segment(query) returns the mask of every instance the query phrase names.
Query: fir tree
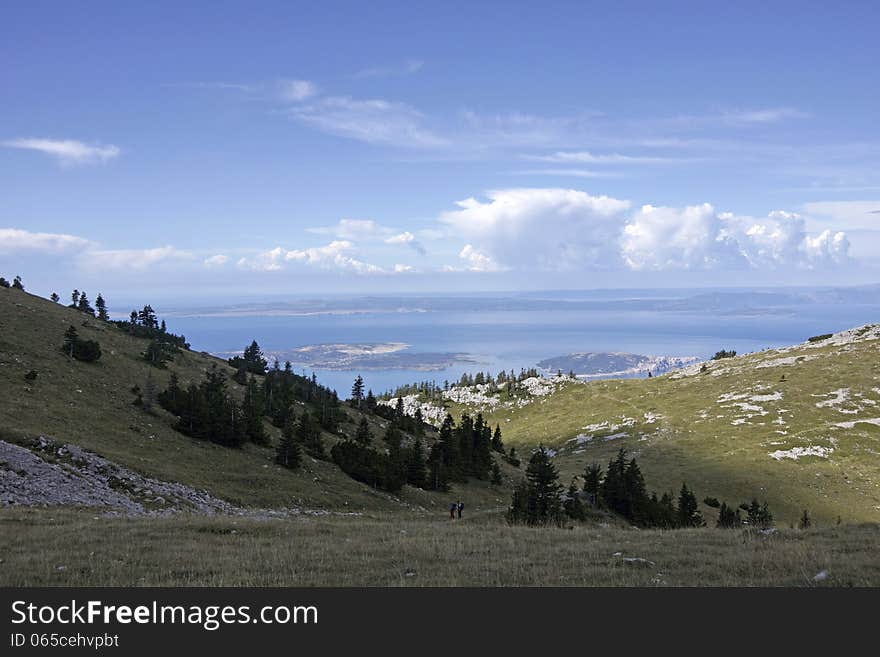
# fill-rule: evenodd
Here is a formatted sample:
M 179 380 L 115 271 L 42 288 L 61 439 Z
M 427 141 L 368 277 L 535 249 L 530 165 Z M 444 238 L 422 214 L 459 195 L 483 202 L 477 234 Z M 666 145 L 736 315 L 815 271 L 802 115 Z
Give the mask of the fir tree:
M 704 524 L 703 519 L 698 509 L 698 503 L 695 494 L 683 483 L 678 499 L 677 521 L 679 526 L 684 527 L 698 527 Z
M 24 292 L 25 289 L 20 276 L 16 275 L 13 280 L 12 285 L 12 289 L 16 289 Z
M 365 446 L 371 445 L 373 437 L 367 419 L 362 417 L 355 434 L 354 440 L 358 443 Z
M 74 308 L 78 308 L 80 292 L 75 288 L 72 292 L 71 297 L 72 303 L 70 307 Z
M 360 409 L 364 400 L 364 383 L 362 377 L 358 375 L 353 384 L 351 394 L 351 401 L 353 406 Z
M 299 467 L 302 460 L 302 452 L 295 438 L 294 417 L 290 415 L 282 430 L 282 436 L 276 451 L 276 463 L 288 469 L 295 469 Z
M 97 315 L 98 319 L 105 321 L 109 321 L 109 316 L 107 310 L 106 303 L 101 294 L 99 293 L 95 301 L 95 308 L 97 311 Z
M 497 423 L 492 437 L 491 446 L 493 450 L 500 453 L 504 454 L 504 448 L 500 427 Z
M 316 458 L 324 458 L 325 454 L 320 427 L 316 426 L 311 414 L 306 410 L 302 415 L 296 427 L 296 438 L 305 448 L 307 452 Z
M 269 437 L 263 424 L 261 408 L 263 407 L 260 390 L 255 380 L 251 378 L 246 387 L 242 405 L 242 420 L 244 424 L 244 432 L 249 440 L 258 445 L 265 446 L 269 444 Z
M 91 306 L 85 291 L 83 291 L 79 297 L 79 301 L 77 305 L 77 309 L 82 312 L 92 315 L 94 315 L 94 310 Z
M 4 277 L 0 276 L 0 288 L 4 288 L 9 289 L 11 286 L 8 280 Z
M 64 334 L 64 344 L 63 349 L 65 353 L 67 353 L 70 358 L 74 358 L 76 346 L 79 340 L 77 331 L 73 325 L 71 324 Z
M 582 520 L 586 519 L 586 510 L 580 499 L 578 490 L 573 479 L 568 489 L 566 498 L 563 504 L 563 508 L 567 516 L 573 520 Z
M 54 303 L 59 303 L 60 299 L 59 295 L 57 293 L 53 292 L 50 297 L 50 300 Z
M 425 457 L 420 439 L 415 439 L 408 451 L 406 467 L 407 468 L 406 477 L 407 483 L 415 487 L 424 488 L 426 484 L 427 474 Z
M 561 501 L 560 496 L 562 488 L 558 483 L 558 473 L 545 448 L 541 445 L 532 455 L 526 470 L 526 478 L 528 482 L 528 510 L 527 523 L 531 525 L 544 524 L 558 521 L 561 509 Z
M 600 495 L 602 480 L 602 467 L 597 463 L 592 463 L 586 467 L 584 478 L 584 491 L 587 495 L 590 502 L 593 507 L 598 507 L 600 502 Z

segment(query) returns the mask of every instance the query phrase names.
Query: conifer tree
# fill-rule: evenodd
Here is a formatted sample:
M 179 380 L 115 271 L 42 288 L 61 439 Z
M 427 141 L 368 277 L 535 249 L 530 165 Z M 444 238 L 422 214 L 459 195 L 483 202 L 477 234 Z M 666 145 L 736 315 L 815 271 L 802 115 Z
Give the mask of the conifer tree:
M 526 471 L 526 478 L 528 482 L 528 512 L 527 521 L 530 525 L 551 523 L 558 521 L 561 510 L 561 501 L 560 496 L 562 488 L 558 483 L 558 473 L 543 445 L 540 445 L 538 449 L 533 453 Z
M 263 423 L 261 410 L 263 406 L 260 391 L 255 379 L 251 378 L 246 387 L 242 405 L 242 420 L 244 424 L 244 432 L 249 440 L 258 445 L 265 446 L 269 444 L 269 437 L 265 430 Z
M 4 288 L 9 289 L 11 286 L 8 280 L 4 277 L 0 276 L 0 288 Z
M 716 526 L 719 528 L 734 528 L 741 525 L 740 510 L 735 508 L 730 507 L 724 502 L 722 502 L 719 510 L 719 514 Z
M 290 469 L 295 469 L 300 466 L 302 459 L 302 452 L 299 445 L 296 440 L 295 436 L 294 417 L 290 414 L 282 430 L 282 436 L 276 452 L 276 462 L 283 467 Z
M 427 476 L 425 457 L 421 442 L 417 437 L 408 450 L 406 468 L 407 468 L 406 477 L 407 483 L 418 488 L 425 488 Z
M 678 499 L 677 520 L 679 526 L 684 527 L 698 527 L 704 524 L 703 518 L 698 509 L 698 503 L 695 494 L 683 483 Z
M 50 297 L 50 299 L 53 303 L 57 303 L 61 300 L 60 299 L 59 295 L 57 293 L 53 292 Z
M 78 308 L 80 292 L 76 289 L 74 289 L 71 295 L 72 303 L 70 307 L 74 308 Z
M 325 455 L 323 442 L 320 427 L 316 425 L 310 413 L 306 410 L 300 418 L 299 422 L 296 427 L 296 438 L 305 448 L 307 452 L 316 458 L 324 458 Z
M 352 385 L 351 398 L 352 405 L 360 410 L 364 400 L 364 383 L 362 378 L 359 374 Z
M 370 446 L 372 442 L 373 436 L 366 417 L 362 417 L 355 434 L 354 440 L 358 443 L 365 446 Z
M 500 453 L 504 454 L 504 448 L 500 427 L 497 423 L 492 437 L 491 446 L 493 450 Z
M 584 478 L 584 491 L 587 495 L 592 506 L 598 507 L 600 503 L 600 494 L 602 482 L 602 467 L 597 463 L 592 463 L 586 467 Z
M 99 293 L 96 299 L 95 304 L 95 308 L 97 311 L 97 315 L 98 319 L 105 321 L 109 321 L 109 317 L 106 306 L 106 303 L 101 294 Z
M 580 499 L 578 490 L 573 479 L 568 489 L 566 498 L 563 504 L 563 508 L 567 516 L 574 520 L 584 520 L 586 517 L 586 511 L 583 504 Z
M 74 326 L 71 324 L 64 334 L 64 345 L 63 350 L 67 353 L 70 358 L 74 358 L 75 354 L 76 346 L 78 342 L 78 334 Z
M 16 289 L 22 291 L 25 289 L 20 276 L 16 275 L 13 280 L 12 285 L 12 289 Z

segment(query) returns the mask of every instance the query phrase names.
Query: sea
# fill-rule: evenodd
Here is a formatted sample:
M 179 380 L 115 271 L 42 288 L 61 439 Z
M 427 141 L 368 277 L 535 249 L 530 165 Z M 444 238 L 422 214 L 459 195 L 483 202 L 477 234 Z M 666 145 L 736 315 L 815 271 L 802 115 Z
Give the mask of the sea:
M 292 361 L 297 372 L 316 375 L 319 381 L 347 397 L 355 376 L 363 376 L 367 387 L 380 394 L 404 384 L 422 381 L 454 382 L 467 372 L 529 369 L 543 359 L 581 352 L 622 352 L 653 356 L 693 356 L 704 360 L 723 348 L 743 353 L 799 343 L 813 336 L 880 321 L 880 288 L 874 287 L 839 294 L 829 290 L 717 291 L 628 291 L 533 293 L 522 295 L 449 295 L 284 299 L 213 307 L 178 305 L 158 314 L 167 319 L 169 330 L 186 336 L 193 349 L 228 357 L 256 340 L 264 351 Z M 407 361 L 389 364 L 380 357 L 315 366 L 294 350 L 316 345 L 379 345 L 400 342 Z M 430 354 L 427 364 L 420 362 L 420 354 Z

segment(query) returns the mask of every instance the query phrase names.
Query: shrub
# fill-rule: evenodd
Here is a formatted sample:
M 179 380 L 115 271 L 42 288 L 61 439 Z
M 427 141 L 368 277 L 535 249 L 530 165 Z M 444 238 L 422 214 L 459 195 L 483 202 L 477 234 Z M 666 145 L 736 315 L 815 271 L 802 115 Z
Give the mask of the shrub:
M 811 343 L 820 342 L 832 337 L 832 333 L 825 334 L 809 337 L 807 341 Z

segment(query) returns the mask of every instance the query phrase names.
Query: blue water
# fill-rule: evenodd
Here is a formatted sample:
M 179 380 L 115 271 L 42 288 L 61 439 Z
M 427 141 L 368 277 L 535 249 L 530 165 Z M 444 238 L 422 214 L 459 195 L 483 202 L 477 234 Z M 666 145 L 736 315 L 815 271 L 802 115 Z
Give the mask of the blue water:
M 465 372 L 510 370 L 531 367 L 542 359 L 580 351 L 609 352 L 617 351 L 653 355 L 709 357 L 720 349 L 733 349 L 740 353 L 798 343 L 813 335 L 837 331 L 880 320 L 880 305 L 806 304 L 779 314 L 726 314 L 687 311 L 593 310 L 533 310 L 454 311 L 407 313 L 372 313 L 340 315 L 230 317 L 226 316 L 169 317 L 169 329 L 186 335 L 194 349 L 216 353 L 243 349 L 254 338 L 265 351 L 281 351 L 312 344 L 329 343 L 407 342 L 412 352 L 453 352 L 470 354 L 478 363 L 460 363 L 443 370 L 327 371 L 315 370 L 320 381 L 347 397 L 354 377 L 362 373 L 367 386 L 378 393 L 404 383 L 425 380 L 456 380 Z

